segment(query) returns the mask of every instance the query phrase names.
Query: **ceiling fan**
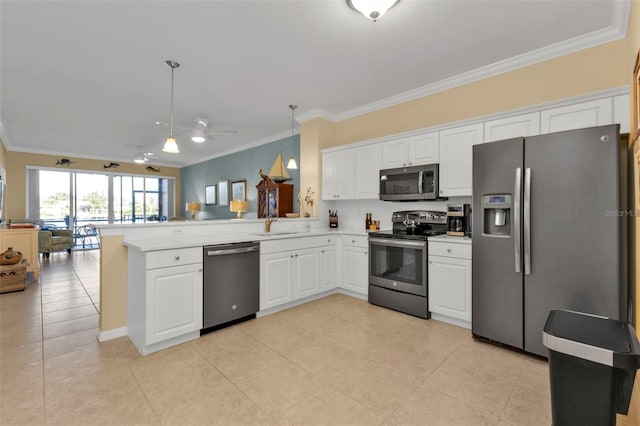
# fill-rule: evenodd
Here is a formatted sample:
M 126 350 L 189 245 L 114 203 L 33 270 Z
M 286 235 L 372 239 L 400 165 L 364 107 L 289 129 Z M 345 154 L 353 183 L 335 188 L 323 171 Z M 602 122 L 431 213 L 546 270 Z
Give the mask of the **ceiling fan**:
M 201 143 L 205 141 L 210 137 L 214 135 L 220 135 L 235 134 L 238 132 L 235 130 L 220 130 L 212 129 L 207 121 L 202 119 L 197 119 L 193 120 L 194 124 L 192 128 L 184 126 L 174 125 L 175 128 L 182 130 L 186 132 L 190 132 L 192 142 Z M 156 125 L 168 127 L 171 125 L 160 121 L 156 121 Z
M 142 146 L 136 146 L 137 150 L 137 152 L 134 158 L 134 162 L 139 164 L 143 164 L 147 162 L 152 158 L 156 158 L 156 155 L 152 152 L 146 152 L 144 151 Z

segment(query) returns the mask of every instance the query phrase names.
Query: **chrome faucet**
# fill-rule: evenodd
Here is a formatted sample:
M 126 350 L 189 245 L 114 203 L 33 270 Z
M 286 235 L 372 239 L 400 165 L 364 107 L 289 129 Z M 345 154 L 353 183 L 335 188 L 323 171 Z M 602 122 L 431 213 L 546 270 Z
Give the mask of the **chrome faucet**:
M 265 221 L 265 232 L 270 232 L 270 228 L 272 223 L 278 220 L 276 219 L 271 217 L 267 217 Z

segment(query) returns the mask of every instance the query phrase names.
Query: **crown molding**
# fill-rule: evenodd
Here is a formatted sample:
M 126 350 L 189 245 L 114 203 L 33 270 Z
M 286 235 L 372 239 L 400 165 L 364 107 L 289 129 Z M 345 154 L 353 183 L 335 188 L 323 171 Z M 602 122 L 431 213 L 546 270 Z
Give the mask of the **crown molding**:
M 333 122 L 340 121 L 336 114 L 334 114 L 324 109 L 320 108 L 315 108 L 311 110 L 304 113 L 298 114 L 295 118 L 298 123 L 302 123 L 312 119 L 319 118 L 325 119 L 325 120 Z

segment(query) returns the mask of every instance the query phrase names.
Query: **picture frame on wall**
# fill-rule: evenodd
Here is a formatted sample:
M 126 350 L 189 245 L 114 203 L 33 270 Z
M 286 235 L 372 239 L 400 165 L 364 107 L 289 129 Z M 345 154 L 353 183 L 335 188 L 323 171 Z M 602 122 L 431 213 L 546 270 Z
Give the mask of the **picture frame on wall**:
M 217 185 L 213 184 L 215 185 L 211 185 L 205 186 L 205 205 L 216 205 L 217 203 Z
M 231 199 L 234 200 L 246 200 L 246 184 L 247 184 L 246 180 L 241 180 L 239 181 L 233 181 L 231 184 Z
M 224 180 L 226 181 L 220 181 L 218 184 L 218 203 L 220 206 L 224 206 L 228 205 L 229 201 L 228 190 L 228 181 Z

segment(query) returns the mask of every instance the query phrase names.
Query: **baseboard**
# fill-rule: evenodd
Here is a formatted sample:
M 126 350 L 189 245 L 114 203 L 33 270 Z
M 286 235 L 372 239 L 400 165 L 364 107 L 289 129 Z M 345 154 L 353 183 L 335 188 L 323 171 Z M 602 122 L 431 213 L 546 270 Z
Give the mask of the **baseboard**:
M 112 329 L 100 332 L 98 336 L 98 341 L 103 342 L 114 339 L 126 336 L 128 335 L 127 327 L 122 327 L 120 328 Z

